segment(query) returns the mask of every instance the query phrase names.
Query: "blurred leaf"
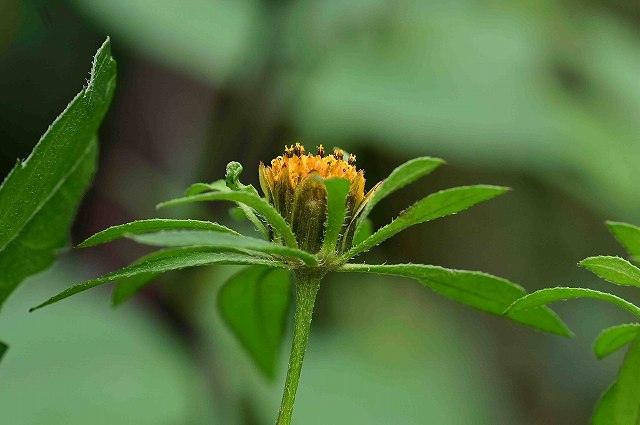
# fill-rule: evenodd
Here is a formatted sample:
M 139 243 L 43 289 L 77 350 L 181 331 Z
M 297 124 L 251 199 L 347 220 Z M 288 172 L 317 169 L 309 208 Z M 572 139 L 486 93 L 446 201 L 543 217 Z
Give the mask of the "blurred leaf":
M 362 224 L 376 204 L 394 192 L 430 173 L 446 161 L 438 158 L 424 157 L 420 157 L 408 161 L 394 169 L 390 175 L 386 179 L 382 181 L 379 187 L 375 188 L 373 193 L 364 208 L 358 220 L 356 231 L 360 228 Z
M 440 191 L 432 194 L 421 200 L 401 213 L 397 218 L 387 225 L 381 228 L 360 244 L 351 249 L 345 256 L 352 257 L 368 250 L 407 228 L 414 225 L 439 218 L 459 212 L 479 203 L 493 198 L 506 192 L 509 188 L 485 185 L 476 185 L 474 186 L 464 186 Z
M 371 220 L 367 218 L 367 219 L 363 220 L 357 228 L 356 232 L 354 236 L 352 246 L 356 246 L 363 242 L 366 239 L 373 234 L 373 224 Z
M 218 305 L 221 316 L 264 374 L 270 379 L 274 379 L 279 350 L 284 336 L 291 298 L 291 291 L 288 271 L 259 266 L 254 266 L 245 269 L 234 275 L 222 286 L 218 295 Z
M 245 236 L 228 234 L 219 232 L 190 230 L 174 231 L 168 230 L 154 233 L 135 235 L 127 235 L 128 238 L 140 243 L 156 246 L 178 247 L 183 246 L 208 246 L 221 249 L 228 248 L 233 250 L 244 249 L 270 254 L 274 254 L 286 257 L 290 257 L 304 261 L 308 265 L 317 265 L 318 261 L 313 255 L 301 250 L 284 246 L 279 244 Z
M 439 294 L 458 302 L 495 315 L 503 315 L 504 311 L 516 300 L 526 294 L 523 288 L 507 280 L 479 272 L 448 269 L 436 266 L 408 264 L 388 265 L 347 264 L 337 271 L 362 272 L 401 276 L 415 279 Z M 548 332 L 569 337 L 572 333 L 553 311 L 545 307 L 536 307 L 531 309 L 515 313 L 507 317 L 515 321 Z
M 603 394 L 600 399 L 597 406 L 591 419 L 591 425 L 613 425 L 612 420 L 614 414 L 613 411 L 613 403 L 615 395 L 615 382 Z
M 337 243 L 343 226 L 345 221 L 346 211 L 346 201 L 350 187 L 350 183 L 348 179 L 340 178 L 325 179 L 323 182 L 327 190 L 327 217 L 325 227 L 325 231 L 322 250 L 326 253 L 331 252 L 335 252 Z
M 640 228 L 631 224 L 619 222 L 607 221 L 607 225 L 615 237 L 631 256 L 636 257 L 640 257 Z
M 640 324 L 634 323 L 630 324 L 624 324 L 610 327 L 602 331 L 596 339 L 594 343 L 594 351 L 597 357 L 601 359 L 607 356 L 634 340 L 634 339 L 640 332 Z
M 179 205 L 193 202 L 214 201 L 218 200 L 235 202 L 244 204 L 252 208 L 264 217 L 282 237 L 288 247 L 297 248 L 297 243 L 294 234 L 284 219 L 272 205 L 262 198 L 252 193 L 240 191 L 233 191 L 231 192 L 207 193 L 175 199 L 159 204 L 157 208 Z
M 572 299 L 583 298 L 590 298 L 602 300 L 612 303 L 621 307 L 640 317 L 640 308 L 629 302 L 621 298 L 614 295 L 590 289 L 584 288 L 558 287 L 543 289 L 530 294 L 523 297 L 514 302 L 504 314 L 510 315 L 514 313 L 524 311 L 554 302 Z
M 581 261 L 579 265 L 591 271 L 598 276 L 612 283 L 625 286 L 631 286 L 640 287 L 640 269 L 623 259 L 618 257 L 608 256 L 599 256 L 595 257 L 590 257 Z
M 262 258 L 232 253 L 209 252 L 201 247 L 199 248 L 176 249 L 173 254 L 165 257 L 144 261 L 121 269 L 99 278 L 76 285 L 62 292 L 30 310 L 33 311 L 94 287 L 120 279 L 147 273 L 159 273 L 192 267 L 233 264 L 238 265 L 267 265 L 273 267 L 283 267 L 282 263 Z
M 4 355 L 8 349 L 8 346 L 4 343 L 0 341 L 0 361 L 1 361 Z
M 211 183 L 196 183 L 191 185 L 185 192 L 185 196 L 191 196 L 206 192 L 213 191 L 220 191 L 229 190 L 226 184 L 225 180 L 218 180 Z
M 89 247 L 107 243 L 120 238 L 138 234 L 157 232 L 165 230 L 184 229 L 194 229 L 220 232 L 238 235 L 240 234 L 222 225 L 207 221 L 191 220 L 169 219 L 149 219 L 145 220 L 139 220 L 124 224 L 110 227 L 97 233 L 78 245 L 78 247 Z
M 56 252 L 67 245 L 68 232 L 78 205 L 90 182 L 96 167 L 97 146 L 96 139 L 97 130 L 109 106 L 115 86 L 115 62 L 111 56 L 108 38 L 95 55 L 88 84 L 70 103 L 60 116 L 54 121 L 26 161 L 18 163 L 0 186 L 0 306 L 23 279 L 46 268 L 53 262 Z
M 623 363 L 620 369 L 613 394 L 613 412 L 611 423 L 617 425 L 637 425 L 640 420 L 640 379 L 637 378 L 640 376 L 640 338 L 636 338 L 628 350 Z

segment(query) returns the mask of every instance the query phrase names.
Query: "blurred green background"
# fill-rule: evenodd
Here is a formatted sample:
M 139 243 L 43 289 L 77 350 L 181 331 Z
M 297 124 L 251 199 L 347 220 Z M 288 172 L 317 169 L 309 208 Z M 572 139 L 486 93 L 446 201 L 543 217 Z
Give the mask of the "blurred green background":
M 101 162 L 94 186 L 85 200 L 74 229 L 74 243 L 110 225 L 157 215 L 155 203 L 178 195 L 189 183 L 221 178 L 228 160 L 245 164 L 244 181 L 256 184 L 258 161 L 267 161 L 292 141 L 342 147 L 357 154 L 371 187 L 399 164 L 417 155 L 443 156 L 450 165 L 378 206 L 371 217 L 380 226 L 421 195 L 456 184 L 486 183 L 512 186 L 513 193 L 462 214 L 414 228 L 367 255 L 382 262 L 418 262 L 485 271 L 517 281 L 529 290 L 558 285 L 582 285 L 603 289 L 603 282 L 574 266 L 578 260 L 594 254 L 624 255 L 602 224 L 604 218 L 640 223 L 640 199 L 637 195 L 640 157 L 640 6 L 635 0 L 422 0 L 285 1 L 281 0 L 88 0 L 56 1 L 0 0 L 0 176 L 6 175 L 17 157 L 25 158 L 44 131 L 86 80 L 91 57 L 106 35 L 110 35 L 119 70 L 115 100 L 101 132 Z M 598 302 L 580 301 L 554 306 L 578 335 L 573 341 L 550 336 L 451 303 L 408 280 L 342 275 L 329 278 L 321 290 L 294 419 L 297 424 L 519 424 L 585 424 L 600 393 L 614 379 L 622 354 L 598 362 L 590 351 L 591 340 L 605 326 L 631 320 L 626 314 Z M 283 346 L 279 379 L 265 382 L 223 324 L 215 308 L 216 293 L 231 267 L 168 274 L 121 309 L 110 310 L 107 290 L 92 291 L 30 316 L 26 308 L 72 284 L 126 264 L 142 252 L 125 242 L 66 254 L 55 268 L 22 284 L 0 314 L 0 336 L 12 345 L 0 368 L 0 410 L 9 425 L 193 424 L 256 425 L 272 423 L 277 409 L 288 348 Z M 178 211 L 182 215 L 231 222 L 225 205 L 199 206 Z M 633 301 L 638 295 L 622 290 Z

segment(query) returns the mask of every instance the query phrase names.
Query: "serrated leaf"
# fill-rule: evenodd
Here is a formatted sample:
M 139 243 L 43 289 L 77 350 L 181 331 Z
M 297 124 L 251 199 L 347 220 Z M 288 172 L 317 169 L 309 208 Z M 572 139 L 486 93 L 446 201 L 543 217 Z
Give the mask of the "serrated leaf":
M 371 197 L 368 201 L 359 217 L 356 232 L 361 227 L 376 204 L 394 192 L 412 183 L 422 177 L 427 175 L 446 162 L 440 158 L 422 157 L 418 157 L 406 162 L 394 169 L 388 177 L 382 181 L 380 185 L 373 193 Z
M 627 223 L 608 221 L 607 224 L 610 230 L 619 242 L 632 257 L 636 258 L 640 257 L 640 227 L 635 226 Z
M 274 379 L 279 350 L 284 336 L 289 308 L 291 301 L 291 291 L 288 271 L 284 270 L 258 266 L 254 266 L 245 269 L 231 277 L 220 290 L 218 297 L 218 305 L 220 313 L 223 319 L 253 359 L 260 370 L 269 378 Z
M 597 256 L 587 258 L 581 261 L 579 265 L 589 270 L 598 276 L 612 283 L 624 286 L 631 286 L 640 287 L 640 269 L 627 261 L 619 257 L 609 256 Z
M 322 250 L 326 253 L 335 252 L 337 243 L 343 226 L 345 221 L 346 213 L 346 201 L 350 186 L 349 180 L 342 178 L 332 178 L 323 181 L 327 190 L 327 217 L 325 225 L 325 231 Z
M 559 301 L 582 298 L 588 298 L 597 299 L 609 302 L 619 306 L 640 317 L 640 308 L 629 302 L 617 296 L 610 294 L 586 288 L 558 287 L 554 288 L 548 288 L 540 290 L 525 296 L 519 299 L 512 304 L 505 313 L 507 315 Z
M 615 395 L 615 382 L 603 393 L 594 411 L 594 413 L 591 419 L 591 425 L 613 425 L 612 419 L 614 414 L 613 402 Z
M 373 273 L 409 277 L 417 280 L 437 293 L 458 302 L 495 315 L 502 315 L 506 308 L 526 293 L 522 287 L 507 280 L 480 272 L 448 269 L 436 266 L 408 264 L 388 265 L 347 264 L 337 271 L 348 271 Z M 555 313 L 546 307 L 538 307 L 527 311 L 512 315 L 509 318 L 520 323 L 551 333 L 570 337 L 571 333 Z
M 108 38 L 95 55 L 88 84 L 69 104 L 59 117 L 53 122 L 36 146 L 27 160 L 17 165 L 6 178 L 0 187 L 0 306 L 25 277 L 46 269 L 53 261 L 57 252 L 68 244 L 68 232 L 81 199 L 90 183 L 95 170 L 97 153 L 96 133 L 109 106 L 115 85 L 115 62 L 111 56 Z
M 84 291 L 119 279 L 132 277 L 145 273 L 160 273 L 193 267 L 216 265 L 266 265 L 272 267 L 285 267 L 280 262 L 263 258 L 231 253 L 211 252 L 201 248 L 197 250 L 190 249 L 176 250 L 175 255 L 167 256 L 162 258 L 145 261 L 123 268 L 99 278 L 87 281 L 69 288 L 39 305 L 30 309 L 31 312 Z
M 477 185 L 473 186 L 466 186 L 443 190 L 432 194 L 423 199 L 404 211 L 393 221 L 380 229 L 364 241 L 350 250 L 344 257 L 350 258 L 368 250 L 405 229 L 414 225 L 457 213 L 479 203 L 493 198 L 504 193 L 510 189 L 504 187 L 484 185 Z
M 631 324 L 624 324 L 610 327 L 602 331 L 596 339 L 594 343 L 594 351 L 596 356 L 601 359 L 618 350 L 635 339 L 640 332 L 640 324 L 633 323 Z
M 284 219 L 275 208 L 262 198 L 252 193 L 243 191 L 231 191 L 227 192 L 207 193 L 175 199 L 159 204 L 158 208 L 173 206 L 194 202 L 215 201 L 219 200 L 224 201 L 229 201 L 244 204 L 253 209 L 264 217 L 282 237 L 287 246 L 297 248 L 297 242 L 292 231 Z
M 193 229 L 220 232 L 237 235 L 241 234 L 225 226 L 215 223 L 207 221 L 172 219 L 147 219 L 145 220 L 139 220 L 124 224 L 110 227 L 97 233 L 78 245 L 78 247 L 90 247 L 110 242 L 114 240 L 132 235 L 157 232 L 165 230 L 188 229 Z
M 611 424 L 620 425 L 637 425 L 640 421 L 640 379 L 637 378 L 640 376 L 640 338 L 636 337 L 628 350 L 623 363 L 620 369 L 617 380 L 615 384 L 615 390 L 612 395 L 612 409 Z
M 178 247 L 181 246 L 207 246 L 222 249 L 226 248 L 231 250 L 244 249 L 282 256 L 302 260 L 305 264 L 313 266 L 318 264 L 316 257 L 309 253 L 298 249 L 289 247 L 255 238 L 239 235 L 235 235 L 217 232 L 188 230 L 180 231 L 164 231 L 153 233 L 137 235 L 127 235 L 127 237 L 137 242 L 154 246 Z

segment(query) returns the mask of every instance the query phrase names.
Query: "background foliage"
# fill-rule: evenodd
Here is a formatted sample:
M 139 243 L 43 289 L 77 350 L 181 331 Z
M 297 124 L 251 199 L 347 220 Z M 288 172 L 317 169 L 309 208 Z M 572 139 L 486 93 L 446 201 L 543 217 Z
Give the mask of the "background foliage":
M 19 157 L 23 159 L 87 77 L 87 62 L 108 33 L 119 64 L 118 92 L 101 133 L 101 158 L 96 183 L 83 204 L 73 233 L 76 242 L 110 225 L 154 215 L 157 201 L 178 196 L 190 182 L 221 179 L 226 162 L 236 159 L 245 165 L 244 179 L 257 186 L 257 174 L 250 166 L 271 158 L 284 144 L 300 139 L 307 144 L 340 145 L 356 154 L 370 185 L 388 174 L 395 166 L 416 155 L 444 156 L 451 165 L 436 172 L 422 185 L 393 195 L 370 214 L 376 226 L 388 222 L 401 206 L 438 189 L 480 181 L 513 187 L 515 191 L 470 213 L 417 227 L 368 255 L 393 262 L 412 261 L 489 272 L 522 284 L 530 291 L 547 286 L 581 286 L 602 289 L 603 282 L 572 265 L 595 254 L 625 255 L 601 224 L 607 218 L 639 224 L 635 165 L 640 160 L 639 129 L 640 10 L 634 2 L 619 0 L 516 2 L 475 0 L 386 2 L 373 0 L 311 2 L 195 0 L 178 9 L 168 2 L 7 0 L 0 4 L 0 175 L 6 175 Z M 629 321 L 629 316 L 612 306 L 588 300 L 556 307 L 577 335 L 575 341 L 549 337 L 452 304 L 400 279 L 344 274 L 323 286 L 296 413 L 302 424 L 327 424 L 336 410 L 352 423 L 423 423 L 426 416 L 436 423 L 585 424 L 602 390 L 615 379 L 622 351 L 596 361 L 589 346 L 602 328 Z M 215 311 L 217 289 L 234 271 L 213 269 L 168 275 L 160 285 L 150 286 L 122 311 L 106 311 L 105 292 L 90 292 L 45 311 L 27 316 L 27 307 L 72 283 L 127 264 L 145 251 L 123 241 L 113 246 L 72 252 L 59 267 L 19 288 L 0 313 L 0 335 L 12 344 L 0 368 L 0 409 L 16 425 L 44 419 L 65 424 L 86 423 L 97 409 L 107 425 L 126 415 L 141 423 L 158 423 L 158 418 L 171 418 L 170 423 L 268 424 L 279 395 L 252 365 Z M 225 206 L 194 205 L 165 213 L 230 222 Z M 89 388 L 100 391 L 71 417 L 65 416 Z M 633 288 L 618 288 L 625 299 L 638 300 Z

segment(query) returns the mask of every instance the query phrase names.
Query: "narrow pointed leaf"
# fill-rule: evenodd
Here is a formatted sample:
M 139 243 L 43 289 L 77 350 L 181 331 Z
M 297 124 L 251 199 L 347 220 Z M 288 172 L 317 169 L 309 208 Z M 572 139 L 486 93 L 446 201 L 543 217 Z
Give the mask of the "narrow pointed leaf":
M 288 271 L 260 266 L 252 266 L 241 271 L 230 278 L 220 290 L 218 297 L 218 308 L 223 319 L 255 362 L 259 369 L 269 378 L 273 379 L 275 374 L 279 351 L 284 336 L 291 298 L 291 291 Z
M 228 192 L 207 193 L 171 200 L 158 205 L 159 208 L 178 205 L 193 202 L 216 201 L 216 200 L 236 202 L 244 204 L 252 208 L 264 217 L 282 237 L 286 244 L 290 247 L 297 248 L 297 243 L 294 234 L 284 219 L 275 208 L 262 198 L 252 193 L 241 191 L 232 191 Z
M 589 270 L 598 276 L 612 283 L 619 285 L 640 287 L 640 269 L 627 261 L 619 257 L 607 256 L 598 256 L 596 257 L 590 257 L 581 261 L 579 265 Z
M 640 324 L 633 323 L 631 324 L 626 324 L 610 327 L 602 331 L 596 339 L 594 343 L 594 351 L 596 356 L 601 359 L 616 351 L 634 340 L 640 333 Z
M 640 308 L 629 302 L 621 298 L 614 295 L 586 288 L 558 287 L 543 289 L 530 294 L 523 297 L 514 302 L 505 313 L 509 315 L 555 302 L 572 299 L 585 298 L 597 299 L 609 302 L 619 306 L 640 317 Z
M 459 212 L 481 202 L 488 200 L 506 192 L 509 188 L 494 186 L 479 185 L 475 186 L 465 186 L 444 190 L 430 195 L 415 204 L 403 212 L 393 221 L 380 229 L 364 241 L 350 250 L 345 256 L 349 258 L 368 250 L 405 229 L 416 224 L 422 223 Z
M 374 273 L 407 277 L 415 279 L 439 294 L 458 302 L 495 315 L 502 315 L 506 308 L 526 293 L 522 287 L 507 280 L 479 272 L 448 269 L 436 266 L 408 264 L 388 265 L 347 264 L 337 271 L 350 271 Z M 521 323 L 551 333 L 566 336 L 572 335 L 569 330 L 553 311 L 545 307 L 539 307 L 515 314 L 508 318 Z
M 327 218 L 325 226 L 325 232 L 322 250 L 326 253 L 335 252 L 337 243 L 343 226 L 345 221 L 346 211 L 346 201 L 350 186 L 349 180 L 341 178 L 332 178 L 323 181 L 327 189 Z
M 446 162 L 440 158 L 423 157 L 419 157 L 406 162 L 394 169 L 390 175 L 385 179 L 375 191 L 367 203 L 359 217 L 356 232 L 362 226 L 369 214 L 376 204 L 394 192 L 412 183 L 422 177 L 427 175 Z
M 615 390 L 612 396 L 612 404 L 613 410 L 610 423 L 617 425 L 637 425 L 640 421 L 640 379 L 637 378 L 640 376 L 640 338 L 636 337 L 628 350 L 623 363 L 620 369 L 617 380 L 615 384 Z
M 627 223 L 608 221 L 607 224 L 610 230 L 614 235 L 615 237 L 631 256 L 635 258 L 640 258 L 640 227 L 635 226 Z
M 96 137 L 98 128 L 109 106 L 115 85 L 115 62 L 111 56 L 109 39 L 99 49 L 94 59 L 88 83 L 47 130 L 26 161 L 17 164 L 0 186 L 0 306 L 26 277 L 46 269 L 54 260 L 57 253 L 68 244 L 68 233 L 78 206 L 89 185 L 96 167 L 97 149 Z
M 135 276 L 144 273 L 159 273 L 193 267 L 216 265 L 234 264 L 239 265 L 267 265 L 273 267 L 285 267 L 282 263 L 264 258 L 232 253 L 208 252 L 204 250 L 195 251 L 191 250 L 185 250 L 182 252 L 177 251 L 174 256 L 146 261 L 129 266 L 96 279 L 91 280 L 71 287 L 30 310 L 33 311 L 94 287 L 121 279 Z
M 600 399 L 597 406 L 591 419 L 591 425 L 613 425 L 612 419 L 614 414 L 614 407 L 613 403 L 615 396 L 615 382 L 603 394 Z
M 208 246 L 217 248 L 244 249 L 303 260 L 308 265 L 318 265 L 317 259 L 310 253 L 297 249 L 251 237 L 209 231 L 179 230 L 174 231 L 164 231 L 153 233 L 137 235 L 128 235 L 129 238 L 140 243 L 156 246 L 178 247 L 179 246 Z
M 131 235 L 156 232 L 165 230 L 188 229 L 193 229 L 220 232 L 238 235 L 240 234 L 222 225 L 208 221 L 190 220 L 166 219 L 149 219 L 145 220 L 140 220 L 120 225 L 110 227 L 102 231 L 97 233 L 78 245 L 78 247 L 89 247 L 102 244 Z

